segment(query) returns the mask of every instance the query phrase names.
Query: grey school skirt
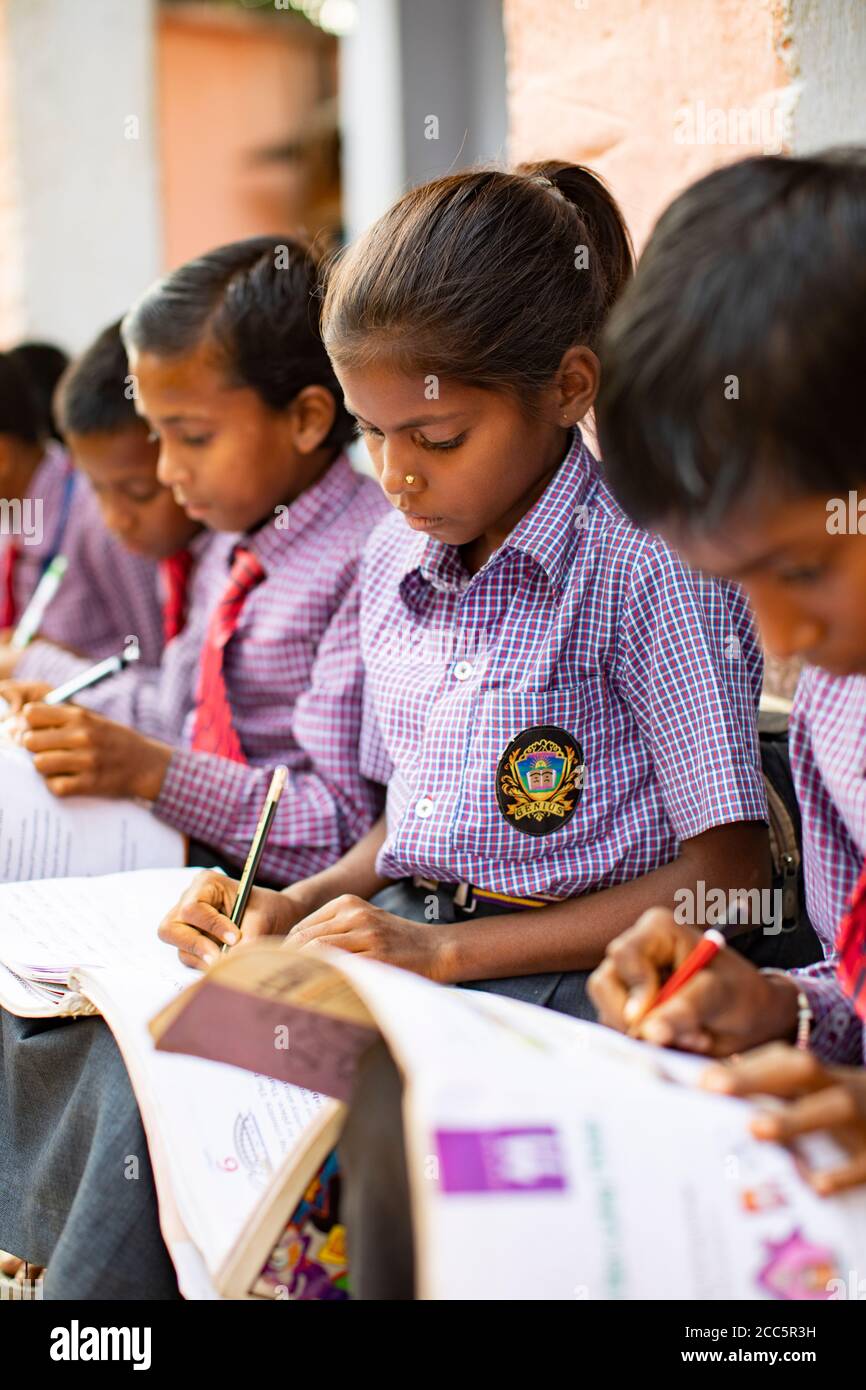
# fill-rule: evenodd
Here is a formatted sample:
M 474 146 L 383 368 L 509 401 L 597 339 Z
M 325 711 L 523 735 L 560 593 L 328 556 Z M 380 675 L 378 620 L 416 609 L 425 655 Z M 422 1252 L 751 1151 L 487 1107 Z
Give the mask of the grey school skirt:
M 45 1300 L 180 1299 L 175 1273 L 159 1230 L 156 1196 L 144 1132 L 134 1094 L 113 1036 L 101 1019 L 47 1020 L 20 1019 L 0 1009 L 0 1248 L 48 1268 L 43 1291 Z M 594 1017 L 586 992 L 586 972 L 475 982 L 470 987 L 510 995 L 579 1017 Z M 431 910 L 431 891 L 405 880 L 384 890 L 373 900 L 387 910 L 410 919 L 449 921 L 470 916 L 456 906 L 448 889 L 435 892 L 436 904 Z M 514 911 L 514 907 L 479 901 L 474 916 Z

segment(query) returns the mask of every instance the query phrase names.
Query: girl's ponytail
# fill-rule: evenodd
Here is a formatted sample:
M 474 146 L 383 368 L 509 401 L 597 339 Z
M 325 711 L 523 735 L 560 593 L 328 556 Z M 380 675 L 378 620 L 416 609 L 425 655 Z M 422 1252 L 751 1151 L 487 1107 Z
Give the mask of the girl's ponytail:
M 587 230 L 587 240 L 575 244 L 593 248 L 607 283 L 606 308 L 611 308 L 631 278 L 634 265 L 633 245 L 620 207 L 601 178 L 585 166 L 553 161 L 519 165 L 517 172 L 550 184 L 573 206 L 577 217 Z

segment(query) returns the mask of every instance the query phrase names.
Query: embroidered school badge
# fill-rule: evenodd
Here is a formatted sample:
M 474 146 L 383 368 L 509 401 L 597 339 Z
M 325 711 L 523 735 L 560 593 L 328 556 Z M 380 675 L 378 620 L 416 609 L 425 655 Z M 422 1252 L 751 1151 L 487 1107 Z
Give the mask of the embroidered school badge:
M 570 734 L 554 726 L 535 726 L 521 732 L 507 747 L 498 763 L 496 778 L 497 803 L 502 814 L 513 827 L 523 833 L 539 836 L 551 833 L 565 824 L 573 815 L 582 791 L 585 772 L 584 756 L 580 745 Z

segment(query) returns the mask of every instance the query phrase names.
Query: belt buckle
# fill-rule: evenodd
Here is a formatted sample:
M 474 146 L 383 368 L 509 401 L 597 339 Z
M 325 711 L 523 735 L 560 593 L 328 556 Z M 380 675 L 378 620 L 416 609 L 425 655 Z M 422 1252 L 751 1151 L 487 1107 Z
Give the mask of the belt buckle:
M 453 896 L 453 902 L 455 906 L 468 915 L 474 913 L 477 905 L 475 901 L 472 886 L 468 882 L 460 881 L 456 886 Z

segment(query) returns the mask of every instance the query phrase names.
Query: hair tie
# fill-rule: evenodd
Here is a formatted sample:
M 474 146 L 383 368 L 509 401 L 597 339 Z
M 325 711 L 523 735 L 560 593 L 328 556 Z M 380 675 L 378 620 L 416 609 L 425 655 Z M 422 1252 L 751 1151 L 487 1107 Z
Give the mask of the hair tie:
M 571 201 L 556 184 L 552 181 L 548 175 L 540 172 L 536 172 L 530 176 L 530 181 L 554 196 L 563 204 L 571 208 L 573 207 Z

